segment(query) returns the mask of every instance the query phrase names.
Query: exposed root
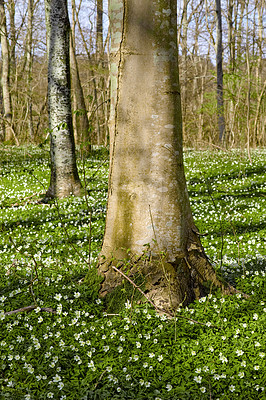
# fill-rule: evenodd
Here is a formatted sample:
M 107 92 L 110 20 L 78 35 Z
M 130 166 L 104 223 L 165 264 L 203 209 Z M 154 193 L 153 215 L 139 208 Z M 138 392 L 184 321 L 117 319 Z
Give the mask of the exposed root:
M 213 287 L 220 288 L 223 294 L 228 295 L 240 293 L 238 290 L 218 277 L 203 249 L 198 238 L 195 241 L 196 234 L 194 234 L 193 242 L 189 242 L 186 256 L 182 258 L 178 258 L 173 262 L 167 261 L 167 256 L 163 257 L 160 255 L 147 258 L 141 257 L 125 264 L 121 262 L 113 266 L 113 259 L 108 263 L 106 259 L 99 267 L 99 273 L 104 279 L 101 284 L 100 295 L 104 297 L 106 294 L 111 293 L 113 289 L 123 284 L 124 279 L 129 281 L 133 287 L 140 291 L 145 298 L 153 305 L 156 310 L 173 315 L 174 311 L 182 305 L 186 305 L 201 297 L 205 296 L 209 293 L 208 282 Z M 134 279 L 137 275 L 143 276 L 145 288 L 141 289 L 135 284 Z M 243 297 L 249 297 L 242 293 Z

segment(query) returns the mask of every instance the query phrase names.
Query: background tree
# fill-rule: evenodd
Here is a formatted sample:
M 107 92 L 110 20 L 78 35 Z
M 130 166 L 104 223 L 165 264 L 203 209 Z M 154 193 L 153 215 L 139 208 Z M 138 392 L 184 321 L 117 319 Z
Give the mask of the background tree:
M 216 0 L 216 20 L 217 18 L 216 25 L 216 62 L 217 84 L 217 113 L 218 119 L 219 141 L 223 143 L 225 132 L 224 106 L 223 95 L 223 46 L 222 23 L 222 17 L 221 2 L 220 0 Z
M 76 7 L 75 0 L 72 0 L 72 26 L 70 38 L 70 56 L 71 74 L 71 78 L 73 97 L 73 122 L 75 142 L 78 144 L 82 144 L 83 151 L 87 152 L 91 151 L 90 125 L 87 112 L 87 108 L 84 96 L 84 93 L 80 78 L 79 67 L 75 49 L 76 49 L 75 33 L 76 23 L 76 18 L 78 18 L 78 14 L 76 12 Z
M 96 48 L 97 58 L 101 60 L 101 59 L 103 55 L 103 0 L 97 0 L 96 7 L 96 32 Z
M 265 12 L 265 2 L 258 0 L 230 0 L 222 2 L 223 48 L 223 110 L 226 123 L 226 136 L 222 146 L 233 147 L 252 147 L 265 144 L 265 80 L 266 74 L 265 51 L 265 33 L 263 29 L 263 19 Z M 183 118 L 183 138 L 186 147 L 221 146 L 217 132 L 217 105 L 216 40 L 215 36 L 216 26 L 216 0 L 178 0 L 178 37 L 180 53 L 180 74 Z M 38 1 L 11 0 L 5 4 L 7 35 L 6 35 L 9 52 L 9 81 L 13 128 L 19 143 L 41 143 L 45 141 L 48 117 L 47 112 L 47 91 L 46 86 L 47 62 L 45 42 L 45 23 L 43 2 Z M 90 138 L 86 137 L 85 142 L 89 141 L 94 145 L 109 145 L 108 119 L 109 115 L 110 81 L 109 50 L 109 35 L 107 31 L 107 0 L 92 0 L 76 2 L 72 0 L 68 5 L 72 12 L 73 50 L 71 54 L 75 54 L 75 62 L 71 63 L 73 104 L 72 113 L 78 150 L 83 140 L 81 133 L 87 132 L 87 127 L 83 128 L 89 122 Z M 74 114 L 77 109 L 86 109 L 86 113 Z M 4 67 L 4 54 L 1 53 L 1 68 Z M 249 62 L 250 77 L 245 73 Z M 0 114 L 4 116 L 3 104 Z M 32 36 L 31 45 L 29 39 L 31 30 Z M 5 140 L 1 133 L 0 140 Z
M 12 112 L 12 107 L 10 87 L 10 51 L 7 33 L 6 20 L 6 16 L 5 9 L 4 0 L 0 0 L 0 33 L 1 45 L 2 61 L 1 80 L 2 92 L 3 106 L 4 112 L 3 114 L 4 118 L 5 136 L 5 140 L 10 141 L 14 140 L 17 145 L 19 145 L 19 143 L 14 130 Z
M 79 178 L 76 164 L 74 139 L 72 121 L 71 107 L 70 84 L 69 36 L 70 30 L 70 26 L 66 0 L 46 0 L 47 43 L 48 51 L 48 103 L 49 121 L 50 143 L 51 171 L 50 186 L 46 194 L 47 197 L 63 197 L 71 195 L 79 195 L 81 190 L 81 184 Z
M 33 0 L 28 0 L 28 7 L 27 14 L 28 12 L 27 25 L 26 50 L 26 64 L 25 68 L 27 75 L 27 91 L 28 89 L 27 98 L 27 104 L 28 126 L 28 132 L 30 141 L 33 142 L 34 138 L 34 132 L 32 112 L 32 75 L 33 53 L 33 42 L 32 44 L 33 28 L 34 6 Z
M 145 293 L 159 309 L 172 310 L 182 303 L 187 303 L 202 295 L 204 283 L 209 280 L 216 285 L 222 287 L 204 253 L 192 217 L 185 180 L 183 161 L 181 107 L 178 74 L 177 27 L 176 18 L 176 2 L 172 0 L 127 0 L 121 1 L 113 0 L 109 3 L 112 22 L 112 46 L 111 51 L 113 76 L 111 89 L 113 106 L 112 138 L 107 215 L 101 262 L 98 270 L 105 278 L 102 284 L 101 293 L 105 295 L 121 284 L 123 277 L 111 267 L 115 264 L 123 271 L 123 265 L 130 256 L 132 262 L 128 273 L 131 279 L 142 273 L 145 280 Z

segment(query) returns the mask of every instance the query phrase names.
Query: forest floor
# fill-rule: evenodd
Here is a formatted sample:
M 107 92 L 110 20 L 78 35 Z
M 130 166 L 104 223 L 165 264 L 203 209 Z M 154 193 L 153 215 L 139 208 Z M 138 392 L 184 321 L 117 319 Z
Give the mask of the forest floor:
M 120 307 L 114 310 L 106 309 L 104 301 L 98 298 L 98 282 L 95 268 L 103 237 L 107 196 L 108 154 L 105 149 L 96 150 L 89 159 L 78 159 L 79 173 L 88 195 L 78 198 L 73 197 L 48 204 L 39 203 L 49 184 L 49 151 L 38 147 L 0 147 L 0 395 L 0 399 L 25 400 L 53 399 L 60 400 L 102 399 L 185 400 L 266 399 L 266 371 L 265 364 L 266 280 L 265 276 L 266 256 L 265 235 L 266 231 L 265 150 L 251 151 L 252 165 L 244 151 L 236 150 L 226 152 L 186 150 L 185 155 L 186 176 L 193 214 L 199 231 L 204 234 L 202 243 L 217 272 L 240 290 L 251 296 L 247 299 L 240 295 L 223 297 L 220 292 L 212 290 L 210 294 L 187 307 L 178 309 L 175 318 L 170 320 L 164 315 L 158 315 L 147 303 L 133 304 L 125 282 L 125 298 L 118 300 Z

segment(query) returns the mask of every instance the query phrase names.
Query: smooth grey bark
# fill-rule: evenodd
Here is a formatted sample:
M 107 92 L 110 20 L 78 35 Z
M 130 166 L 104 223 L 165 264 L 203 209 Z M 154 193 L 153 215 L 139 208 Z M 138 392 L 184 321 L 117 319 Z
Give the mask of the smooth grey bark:
M 73 97 L 74 99 L 74 111 L 73 122 L 76 121 L 74 126 L 75 130 L 74 135 L 77 143 L 81 144 L 84 152 L 90 152 L 91 150 L 90 125 L 87 113 L 86 105 L 84 97 L 83 89 L 81 84 L 78 65 L 74 47 L 73 42 L 72 34 L 71 33 L 70 42 L 70 62 L 71 68 L 72 84 L 74 91 Z
M 16 41 L 17 43 L 16 36 L 15 15 L 15 1 L 13 0 L 8 0 L 7 3 L 8 12 L 9 16 L 9 21 L 10 29 L 9 27 L 10 45 L 10 66 L 12 73 L 15 73 L 16 63 Z
M 97 77 L 93 69 L 93 67 L 90 72 L 92 77 L 93 89 L 94 94 L 95 110 L 93 111 L 88 115 L 88 119 L 91 120 L 91 116 L 93 112 L 94 113 L 96 117 L 96 124 L 97 140 L 100 136 L 100 128 L 99 117 L 98 108 L 99 110 L 98 98 Z M 77 23 L 80 35 L 81 36 L 85 51 L 89 61 L 93 64 L 93 60 L 89 51 L 89 49 L 80 23 L 76 9 L 75 8 L 76 18 L 76 23 Z M 93 141 L 94 141 L 94 139 L 91 134 L 90 136 Z M 97 142 L 97 144 L 101 144 L 99 143 Z
M 75 143 L 80 144 L 84 153 L 89 153 L 91 150 L 90 123 L 89 121 L 85 99 L 83 89 L 81 83 L 78 63 L 75 50 L 76 46 L 75 34 L 77 22 L 79 16 L 76 9 L 76 5 L 75 0 L 71 0 L 72 14 L 72 25 L 70 39 L 70 56 L 71 78 L 72 87 L 73 103 L 73 123 Z
M 96 21 L 96 49 L 97 59 L 100 60 L 103 54 L 103 0 L 97 0 Z
M 14 131 L 12 113 L 12 106 L 10 88 L 10 60 L 9 45 L 7 37 L 6 18 L 4 0 L 0 0 L 0 33 L 2 56 L 2 62 L 1 81 L 3 102 L 4 114 L 5 136 L 5 140 L 10 141 L 15 141 L 16 145 L 20 145 Z
M 223 52 L 222 29 L 222 21 L 221 2 L 220 0 L 216 0 L 216 61 L 217 83 L 217 111 L 218 119 L 219 141 L 223 142 L 225 138 L 225 124 L 224 113 L 223 90 Z
M 27 30 L 26 53 L 26 63 L 25 68 L 27 76 L 27 108 L 28 128 L 28 132 L 31 143 L 34 139 L 33 119 L 32 112 L 32 75 L 33 53 L 32 43 L 33 25 L 33 17 L 34 7 L 33 0 L 28 0 L 28 7 Z
M 0 142 L 3 142 L 5 139 L 5 133 L 4 116 L 4 112 L 3 101 L 2 90 L 0 90 Z
M 49 120 L 50 142 L 51 170 L 50 186 L 45 196 L 49 198 L 57 197 L 59 198 L 71 195 L 79 195 L 81 191 L 81 183 L 79 178 L 76 164 L 75 149 L 73 130 L 71 108 L 70 79 L 69 40 L 70 26 L 66 0 L 46 0 L 45 5 L 47 29 L 48 69 L 48 108 Z
M 183 77 L 184 85 L 187 86 L 188 74 L 188 0 L 183 0 L 182 22 L 180 29 L 182 29 L 182 30 L 181 38 L 182 36 L 181 44 L 182 52 L 183 72 Z M 183 117 L 183 123 L 184 129 L 186 125 L 187 109 L 188 102 L 187 99 L 188 95 L 187 90 L 184 90 L 182 94 L 183 101 L 182 105 L 183 105 L 182 109 Z
M 234 15 L 235 7 L 234 0 L 228 0 L 228 13 L 227 17 L 228 21 L 228 36 L 229 56 L 229 67 L 232 72 L 234 72 L 235 66 L 235 40 L 234 21 Z
M 177 26 L 176 4 L 175 0 L 110 0 L 109 8 L 111 23 L 111 114 L 110 121 L 111 143 L 110 170 L 106 227 L 99 265 L 99 273 L 104 277 L 100 293 L 105 296 L 122 283 L 123 277 L 111 266 L 115 265 L 122 270 L 126 259 L 131 260 L 128 276 L 132 278 L 140 272 L 145 279 L 145 293 L 158 309 L 171 310 L 176 309 L 180 304 L 188 303 L 203 294 L 203 282 L 209 280 L 218 286 L 222 286 L 203 251 L 192 216 L 185 179 L 183 161 L 181 105 L 178 72 Z

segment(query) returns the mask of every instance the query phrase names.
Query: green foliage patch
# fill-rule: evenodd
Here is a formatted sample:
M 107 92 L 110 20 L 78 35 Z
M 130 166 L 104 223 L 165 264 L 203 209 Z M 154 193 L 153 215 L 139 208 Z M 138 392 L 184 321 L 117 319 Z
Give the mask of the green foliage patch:
M 265 151 L 252 151 L 252 166 L 246 154 L 239 151 L 225 152 L 185 152 L 186 173 L 191 203 L 197 227 L 204 234 L 202 241 L 206 251 L 218 272 L 250 297 L 246 298 L 240 293 L 235 296 L 224 296 L 212 290 L 209 295 L 185 308 L 178 309 L 175 318 L 169 319 L 164 315 L 159 315 L 147 304 L 131 304 L 132 292 L 125 286 L 121 312 L 107 310 L 102 300 L 98 298 L 99 279 L 95 268 L 102 241 L 106 206 L 108 165 L 105 151 L 95 151 L 89 159 L 79 159 L 79 172 L 87 191 L 87 196 L 45 204 L 39 202 L 49 183 L 49 161 L 47 149 L 32 147 L 23 148 L 1 147 L 0 152 L 0 324 L 0 399 L 24 400 L 54 399 L 58 400 L 105 399 L 203 400 L 250 399 L 265 399 L 265 264 Z M 6 313 L 28 306 L 35 306 L 30 312 Z

